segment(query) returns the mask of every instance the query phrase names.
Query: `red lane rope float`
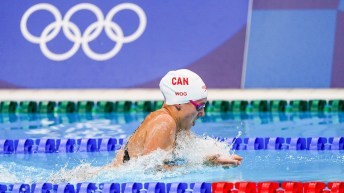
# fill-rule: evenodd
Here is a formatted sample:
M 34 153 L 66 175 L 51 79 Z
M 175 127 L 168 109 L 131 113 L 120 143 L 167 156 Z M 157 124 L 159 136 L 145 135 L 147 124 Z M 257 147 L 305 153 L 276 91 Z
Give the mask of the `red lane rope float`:
M 246 182 L 219 182 L 209 183 L 205 182 L 191 183 L 181 182 L 165 183 L 161 182 L 141 183 L 137 182 L 119 183 L 89 183 L 87 182 L 74 184 L 70 183 L 53 184 L 49 183 L 23 184 L 19 183 L 13 184 L 0 184 L 0 192 L 21 192 L 25 193 L 36 192 L 74 192 L 78 193 L 91 192 L 108 193 L 112 192 L 123 193 L 148 193 L 152 192 L 157 193 L 229 193 L 344 193 L 344 182 L 328 182 L 327 184 L 324 182 L 283 182 L 281 183 L 272 181 L 264 182 Z
M 327 184 L 324 182 L 294 182 L 292 181 L 279 183 L 279 182 L 268 181 L 270 182 L 238 182 L 234 183 L 230 182 L 216 182 L 212 183 L 212 193 L 344 193 L 344 182 L 328 182 Z
M 225 193 L 223 192 L 229 193 L 233 188 L 233 183 L 227 182 L 215 182 L 217 183 L 212 183 L 212 193 Z
M 259 182 L 258 185 L 258 192 L 261 193 L 276 193 L 276 191 L 279 187 L 279 183 L 277 182 Z

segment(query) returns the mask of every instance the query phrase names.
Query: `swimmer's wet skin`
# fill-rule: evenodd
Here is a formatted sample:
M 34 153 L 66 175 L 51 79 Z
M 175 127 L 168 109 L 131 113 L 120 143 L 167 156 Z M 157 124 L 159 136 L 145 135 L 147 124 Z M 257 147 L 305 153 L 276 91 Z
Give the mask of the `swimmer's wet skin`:
M 195 73 L 186 69 L 180 69 L 182 70 L 170 71 L 160 80 L 160 89 L 165 99 L 164 104 L 161 109 L 151 113 L 147 116 L 141 124 L 131 136 L 124 147 L 118 152 L 112 166 L 116 167 L 133 159 L 150 153 L 158 149 L 173 153 L 177 145 L 176 143 L 178 134 L 182 132 L 187 136 L 189 136 L 191 132 L 191 127 L 195 125 L 195 121 L 199 118 L 204 116 L 205 114 L 204 108 L 207 101 L 207 87 L 201 78 Z M 239 166 L 242 160 L 242 157 L 236 155 L 228 156 L 210 154 L 205 157 L 203 161 L 208 165 Z
M 206 161 L 206 164 L 211 165 L 220 165 L 226 167 L 232 167 L 230 166 L 236 167 L 240 165 L 243 158 L 239 156 L 235 155 L 231 155 L 230 157 L 231 159 L 221 157 L 221 155 L 217 154 L 218 155 L 213 155 L 208 158 L 209 159 L 208 164 Z

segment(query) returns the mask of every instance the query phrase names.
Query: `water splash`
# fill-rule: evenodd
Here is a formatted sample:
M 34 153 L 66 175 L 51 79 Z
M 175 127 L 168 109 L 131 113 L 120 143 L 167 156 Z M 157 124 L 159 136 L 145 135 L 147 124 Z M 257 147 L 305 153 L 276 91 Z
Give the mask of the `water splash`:
M 15 182 L 19 182 L 19 180 L 15 174 L 13 174 L 10 172 L 11 168 L 7 166 L 1 164 L 0 167 L 1 174 L 0 177 L 0 182 L 8 183 Z
M 230 148 L 226 142 L 222 142 L 208 136 L 198 136 L 192 133 L 181 133 L 177 136 L 176 147 L 174 151 L 166 151 L 159 149 L 147 155 L 132 159 L 127 163 L 117 168 L 100 166 L 95 166 L 98 162 L 90 159 L 96 159 L 94 155 L 89 157 L 82 155 L 74 157 L 75 154 L 68 155 L 61 154 L 61 158 L 57 155 L 50 155 L 47 157 L 36 154 L 25 158 L 28 161 L 13 161 L 5 162 L 0 164 L 0 173 L 5 174 L 0 176 L 0 182 L 7 183 L 36 183 L 40 182 L 61 183 L 67 182 L 71 183 L 90 182 L 90 181 L 98 183 L 105 182 L 117 182 L 140 181 L 144 182 L 161 180 L 166 181 L 175 181 L 188 178 L 192 181 L 204 172 L 211 172 L 214 170 L 224 170 L 220 167 L 210 167 L 203 164 L 207 156 L 217 154 L 225 156 L 229 156 Z M 167 167 L 163 164 L 169 160 L 178 162 L 176 166 Z M 50 160 L 48 166 L 44 163 L 35 165 L 36 162 L 44 162 Z M 111 158 L 106 161 L 101 164 L 105 164 L 111 160 Z M 14 156 L 12 159 L 15 160 Z
M 230 155 L 234 155 L 235 153 L 235 149 L 233 149 L 233 146 L 238 138 L 242 135 L 242 131 L 238 131 L 238 133 L 231 144 L 230 143 L 230 147 L 229 145 L 230 149 L 229 153 Z
M 202 137 L 192 134 L 181 133 L 177 136 L 176 147 L 174 151 L 166 151 L 159 149 L 147 155 L 141 156 L 139 158 L 133 159 L 117 168 L 109 167 L 93 167 L 88 163 L 83 163 L 68 171 L 66 166 L 56 173 L 50 176 L 50 181 L 55 183 L 70 182 L 81 182 L 86 181 L 99 182 L 110 182 L 112 181 L 123 182 L 135 180 L 136 181 L 155 181 L 163 179 L 164 181 L 175 178 L 181 177 L 187 174 L 193 174 L 205 170 L 208 166 L 204 166 L 204 161 L 208 156 L 217 154 L 228 157 L 230 149 L 226 142 L 222 142 L 208 136 Z M 179 161 L 180 164 L 176 166 L 167 167 L 163 164 L 169 160 Z
M 94 167 L 89 163 L 82 163 L 74 168 L 70 170 L 66 169 L 68 166 L 68 162 L 64 167 L 57 172 L 53 172 L 48 179 L 48 182 L 55 183 L 65 183 L 69 182 L 70 183 L 74 183 L 83 182 L 98 174 L 101 168 L 102 167 Z
M 225 157 L 229 156 L 229 153 L 230 149 L 226 142 L 222 142 L 216 139 L 206 136 L 201 137 L 191 133 L 190 134 L 180 133 L 177 137 L 177 145 L 175 149 L 175 154 L 177 158 L 180 158 L 185 160 L 190 163 L 197 164 L 203 164 L 206 158 L 212 155 L 220 155 Z
M 170 153 L 159 149 L 150 154 L 140 157 L 136 159 L 132 159 L 127 163 L 120 166 L 116 168 L 107 165 L 100 167 L 94 167 L 89 163 L 83 163 L 73 168 L 68 170 L 66 165 L 57 172 L 56 172 L 49 177 L 49 181 L 53 183 L 58 183 L 69 182 L 73 183 L 90 181 L 95 182 L 112 182 L 110 181 L 123 182 L 133 180 L 139 181 L 154 180 L 162 179 L 167 177 L 179 175 L 178 172 L 170 172 L 162 166 L 166 159 L 170 159 Z
M 1 172 L 0 178 L 0 182 L 3 183 L 28 183 L 45 182 L 46 178 L 50 171 L 42 168 L 38 168 L 34 166 L 27 166 L 19 164 L 15 162 L 7 162 L 9 163 L 4 163 L 4 165 L 0 164 L 0 174 Z

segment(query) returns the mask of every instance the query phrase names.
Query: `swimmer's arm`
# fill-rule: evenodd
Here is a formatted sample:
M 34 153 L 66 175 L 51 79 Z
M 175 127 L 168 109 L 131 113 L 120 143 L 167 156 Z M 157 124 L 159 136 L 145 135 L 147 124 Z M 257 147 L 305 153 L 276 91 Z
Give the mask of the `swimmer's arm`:
M 155 168 L 159 171 L 171 171 L 175 168 L 180 166 L 177 165 L 173 165 L 165 163 L 163 165 L 159 165 Z
M 176 168 L 179 168 L 180 167 L 180 163 L 179 165 L 176 161 L 164 160 L 163 164 L 161 165 L 159 165 L 157 166 L 157 170 L 162 171 L 162 170 L 166 171 L 170 171 Z
M 240 165 L 243 158 L 241 156 L 235 155 L 236 154 L 226 157 L 222 156 L 218 154 L 214 155 L 211 155 L 206 157 L 204 163 L 207 165 L 219 165 L 227 167 L 233 166 L 235 167 Z
M 109 165 L 109 166 L 113 167 L 117 167 L 123 163 L 124 152 L 123 148 L 119 150 L 116 154 L 116 156 Z M 106 169 L 108 165 L 105 165 L 107 166 L 104 166 Z

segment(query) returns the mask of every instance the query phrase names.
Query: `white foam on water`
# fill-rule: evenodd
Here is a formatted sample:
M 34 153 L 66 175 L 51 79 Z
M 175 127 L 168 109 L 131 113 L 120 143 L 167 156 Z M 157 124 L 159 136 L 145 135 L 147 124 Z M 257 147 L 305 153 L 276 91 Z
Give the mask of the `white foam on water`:
M 55 183 L 59 183 L 68 182 L 74 183 L 86 181 L 98 182 L 121 181 L 128 179 L 139 181 L 143 181 L 149 179 L 162 179 L 169 176 L 173 176 L 178 175 L 177 172 L 172 172 L 167 171 L 162 167 L 164 160 L 171 158 L 171 153 L 158 149 L 150 154 L 140 157 L 136 159 L 132 159 L 128 162 L 116 168 L 112 167 L 93 167 L 88 163 L 82 163 L 74 168 L 69 170 L 67 169 L 67 165 L 59 171 L 53 174 L 49 178 L 49 182 Z
M 133 158 L 128 162 L 116 168 L 110 167 L 93 167 L 88 163 L 82 163 L 76 167 L 68 171 L 66 166 L 59 171 L 53 174 L 49 178 L 49 182 L 56 183 L 70 182 L 72 183 L 88 181 L 97 182 L 106 182 L 115 181 L 119 182 L 124 181 L 154 181 L 173 178 L 196 172 L 208 167 L 203 164 L 205 160 L 208 156 L 218 154 L 225 157 L 230 157 L 230 146 L 225 142 L 221 142 L 213 138 L 205 136 L 198 136 L 192 133 L 189 135 L 181 133 L 177 136 L 176 147 L 173 152 L 166 151 L 159 149 L 147 155 L 135 159 Z M 179 160 L 180 164 L 168 168 L 164 167 L 164 162 L 169 160 Z
M 94 167 L 89 164 L 91 163 L 81 163 L 81 164 L 72 169 L 69 170 L 65 168 L 67 168 L 68 164 L 67 164 L 61 169 L 57 172 L 52 173 L 48 179 L 48 182 L 59 184 L 57 183 L 67 183 L 65 182 L 74 183 L 83 182 L 98 174 L 98 173 L 101 168 L 102 167 Z
M 235 153 L 235 149 L 233 149 L 233 146 L 238 138 L 242 135 L 242 131 L 239 130 L 237 135 L 234 139 L 233 141 L 229 146 L 229 147 L 231 151 L 230 150 L 230 155 L 233 155 Z
M 15 174 L 11 173 L 11 168 L 7 166 L 5 166 L 1 164 L 0 165 L 0 169 L 1 173 L 0 178 L 0 182 L 7 183 L 19 182 L 19 181 Z
M 38 168 L 34 166 L 27 166 L 15 163 L 16 162 L 9 162 L 3 165 L 0 164 L 0 174 L 1 172 L 0 178 L 0 182 L 3 183 L 7 183 L 11 184 L 16 183 L 28 183 L 30 184 L 38 182 L 45 182 L 47 177 L 51 171 L 42 168 Z
M 218 154 L 224 157 L 229 157 L 230 155 L 230 146 L 225 142 L 221 142 L 216 139 L 206 136 L 201 137 L 196 135 L 192 133 L 189 135 L 182 133 L 180 133 L 177 137 L 177 145 L 175 150 L 175 154 L 177 158 L 181 158 L 187 161 L 188 162 L 195 164 L 203 164 L 206 158 L 209 156 Z
M 0 163 L 0 182 L 5 183 L 34 183 L 41 182 L 62 183 L 67 182 L 71 183 L 88 182 L 108 182 L 115 181 L 119 182 L 132 181 L 151 181 L 175 179 L 182 178 L 187 175 L 194 176 L 205 171 L 211 171 L 215 168 L 222 169 L 220 166 L 216 166 L 212 169 L 210 166 L 206 166 L 204 163 L 208 156 L 217 154 L 226 157 L 231 155 L 231 146 L 225 142 L 221 142 L 216 139 L 206 136 L 198 136 L 194 134 L 181 133 L 177 136 L 176 147 L 173 151 L 166 151 L 159 149 L 147 155 L 137 158 L 133 158 L 128 162 L 116 168 L 110 167 L 94 167 L 90 161 L 80 160 L 80 164 L 73 168 L 70 167 L 70 164 L 74 165 L 75 163 L 67 163 L 61 168 L 57 170 L 52 168 L 44 168 L 24 165 L 14 162 Z M 166 167 L 165 161 L 175 161 L 177 166 Z

